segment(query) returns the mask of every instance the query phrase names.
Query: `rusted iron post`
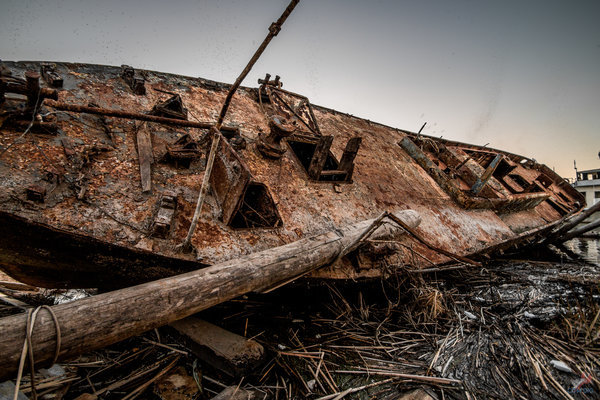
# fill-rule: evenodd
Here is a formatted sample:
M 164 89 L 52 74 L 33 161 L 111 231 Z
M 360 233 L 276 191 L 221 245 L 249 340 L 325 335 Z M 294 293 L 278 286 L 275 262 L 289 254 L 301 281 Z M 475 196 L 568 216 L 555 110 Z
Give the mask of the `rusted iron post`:
M 184 251 L 191 251 L 191 239 L 195 230 L 207 191 L 208 191 L 208 185 L 214 164 L 217 149 L 219 145 L 221 135 L 217 129 L 215 128 L 210 130 L 213 137 L 209 153 L 201 187 L 191 224 L 185 239 L 178 247 L 180 249 Z
M 32 110 L 36 107 L 39 97 L 40 86 L 39 84 L 40 74 L 34 71 L 27 71 L 25 75 L 26 80 L 27 98 L 27 107 Z
M 46 101 L 45 105 L 59 110 L 79 113 L 83 113 L 99 115 L 111 117 L 138 120 L 159 123 L 168 125 L 190 127 L 204 129 L 209 129 L 215 124 L 208 122 L 198 122 L 157 116 L 127 111 L 80 105 L 54 101 Z M 226 129 L 235 129 L 229 127 Z
M 26 83 L 16 82 L 11 81 L 0 78 L 0 80 L 4 86 L 4 91 L 7 93 L 14 93 L 23 95 L 28 96 L 30 93 L 28 87 Z M 57 100 L 58 98 L 58 92 L 56 89 L 44 88 L 39 88 L 39 81 L 38 86 L 35 92 L 34 96 L 37 96 L 39 92 L 39 97 L 43 99 L 47 98 Z M 29 78 L 33 79 L 31 85 L 35 85 L 35 78 Z
M 40 72 L 43 78 L 50 86 L 58 88 L 63 88 L 63 79 L 56 71 L 56 65 L 49 63 L 42 63 L 40 66 Z
M 230 89 L 223 104 L 216 126 L 216 131 L 220 130 L 233 96 L 244 79 L 272 39 L 279 33 L 282 25 L 300 0 L 292 0 L 278 20 L 269 26 L 269 33 L 256 51 L 251 59 L 236 80 Z M 185 241 L 178 247 L 183 250 L 190 250 L 191 239 L 196 228 L 197 224 L 209 183 L 216 152 L 218 147 L 221 135 L 216 133 L 213 137 L 210 152 L 207 160 L 207 164 L 195 210 Z
M 139 163 L 142 192 L 145 193 L 150 192 L 152 186 L 151 175 L 153 159 L 151 135 L 144 122 L 142 127 L 136 131 L 136 137 L 138 153 L 138 159 Z
M 270 42 L 280 31 L 283 24 L 299 2 L 299 0 L 292 0 L 278 20 L 269 26 L 269 32 L 244 69 L 233 84 L 228 93 L 220 113 L 217 123 L 217 129 L 219 129 L 222 124 L 233 96 L 242 82 L 266 48 Z
M 257 148 L 262 155 L 269 158 L 276 159 L 281 158 L 286 151 L 286 148 L 281 145 L 282 139 L 289 137 L 295 131 L 295 127 L 283 121 L 277 116 L 274 116 L 269 119 L 270 132 L 265 135 L 261 135 L 256 145 Z
M 502 159 L 502 155 L 498 153 L 488 166 L 481 177 L 477 179 L 477 180 L 471 188 L 471 192 L 476 195 L 480 193 L 489 180 L 499 164 Z

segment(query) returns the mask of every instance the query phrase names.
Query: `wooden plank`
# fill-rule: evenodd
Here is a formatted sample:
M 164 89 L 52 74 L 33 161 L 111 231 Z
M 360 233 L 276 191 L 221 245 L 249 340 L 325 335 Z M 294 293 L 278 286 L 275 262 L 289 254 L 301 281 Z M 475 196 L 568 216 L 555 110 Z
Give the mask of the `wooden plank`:
M 320 176 L 327 159 L 331 145 L 333 140 L 333 136 L 322 136 L 317 145 L 309 166 L 308 170 L 308 174 L 310 178 L 314 180 L 318 180 Z
M 346 175 L 347 173 L 347 171 L 341 170 L 329 170 L 325 171 L 322 171 L 320 175 L 321 176 L 327 176 L 342 175 Z
M 59 359 L 64 359 L 97 349 L 192 315 L 200 311 L 252 291 L 260 291 L 333 262 L 347 253 L 349 248 L 373 223 L 374 218 L 331 230 L 323 234 L 220 263 L 207 268 L 50 307 L 60 324 L 61 340 Z M 22 314 L 0 318 L 0 332 L 4 333 L 0 345 L 0 380 L 10 377 L 17 371 L 26 329 L 27 316 Z M 50 314 L 45 308 L 39 312 L 32 339 L 38 366 L 54 358 L 56 346 L 56 328 Z M 380 227 L 372 234 L 371 239 L 392 238 L 404 234 L 405 230 L 395 225 L 388 224 Z M 393 215 L 407 227 L 414 228 L 420 224 L 420 216 L 413 210 L 402 210 Z
M 264 359 L 265 353 L 263 346 L 253 340 L 241 336 L 196 317 L 189 317 L 169 324 L 186 338 L 193 353 L 202 360 L 231 376 L 243 376 L 255 370 Z
M 402 396 L 399 400 L 435 400 L 429 394 L 422 389 L 418 389 L 407 393 Z
M 355 157 L 356 157 L 358 150 L 362 141 L 362 137 L 352 137 L 348 142 L 345 149 L 340 162 L 338 169 L 348 172 L 352 169 Z
M 479 177 L 473 186 L 472 185 L 471 192 L 476 195 L 479 194 L 484 187 L 488 182 L 492 176 L 493 173 L 496 169 L 502 159 L 502 155 L 498 153 L 488 166 L 481 177 L 480 179 Z
M 139 165 L 140 171 L 142 192 L 147 192 L 151 191 L 151 165 L 153 162 L 153 158 L 151 136 L 146 123 L 144 123 L 137 131 L 136 135 Z
M 210 400 L 256 400 L 264 398 L 256 393 L 256 392 L 243 389 L 239 387 L 233 386 L 227 386 L 224 390 Z
M 251 175 L 249 170 L 236 152 L 222 135 L 215 158 L 212 172 L 210 176 L 210 184 L 219 205 L 222 211 L 222 219 L 225 224 L 229 224 L 235 215 L 241 204 L 242 199 L 251 180 Z

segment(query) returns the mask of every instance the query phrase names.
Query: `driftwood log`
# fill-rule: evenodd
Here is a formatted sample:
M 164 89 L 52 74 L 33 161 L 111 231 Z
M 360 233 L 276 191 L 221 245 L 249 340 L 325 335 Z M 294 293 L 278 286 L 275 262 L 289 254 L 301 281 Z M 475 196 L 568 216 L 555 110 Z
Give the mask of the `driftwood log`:
M 60 325 L 62 343 L 58 358 L 63 359 L 106 346 L 127 338 L 170 323 L 252 291 L 261 291 L 287 281 L 332 262 L 356 248 L 366 231 L 372 231 L 371 238 L 388 238 L 402 234 L 404 230 L 392 223 L 386 223 L 373 230 L 374 224 L 383 222 L 381 218 L 367 220 L 322 234 L 218 264 L 199 270 L 51 307 Z M 0 331 L 2 335 L 0 342 L 0 380 L 15 377 L 25 337 L 27 315 L 19 314 L 0 319 Z M 36 366 L 46 363 L 54 357 L 57 340 L 56 330 L 51 316 L 47 310 L 40 309 L 32 336 L 32 340 Z M 408 227 L 415 228 L 421 221 L 416 211 L 406 210 L 393 214 Z

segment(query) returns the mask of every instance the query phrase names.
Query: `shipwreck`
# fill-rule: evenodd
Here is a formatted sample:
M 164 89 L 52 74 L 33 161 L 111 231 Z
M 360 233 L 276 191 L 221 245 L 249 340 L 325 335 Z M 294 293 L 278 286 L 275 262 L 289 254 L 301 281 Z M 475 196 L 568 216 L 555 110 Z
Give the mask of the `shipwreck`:
M 61 63 L 3 62 L 1 91 L 2 111 L 0 174 L 2 182 L 0 209 L 0 267 L 20 281 L 43 287 L 123 287 L 197 269 L 247 254 L 282 245 L 389 212 L 412 209 L 420 216 L 419 241 L 411 234 L 397 243 L 373 243 L 310 276 L 322 278 L 353 279 L 379 276 L 394 265 L 407 264 L 417 253 L 437 265 L 450 257 L 422 243 L 466 257 L 497 251 L 539 237 L 585 204 L 582 196 L 552 170 L 526 157 L 499 150 L 436 138 L 386 126 L 313 104 L 306 97 L 284 89 L 280 77 L 260 79 L 258 88 L 240 87 L 224 124 L 215 135 L 221 136 L 210 178 L 210 189 L 197 226 L 190 239 L 192 253 L 177 246 L 186 240 L 209 153 L 212 123 L 216 118 L 230 85 L 201 79 L 122 67 Z
M 391 127 L 311 103 L 307 97 L 284 88 L 282 78 L 266 74 L 256 87 L 241 87 L 241 82 L 298 1 L 291 2 L 234 85 L 136 68 L 55 62 L 1 62 L 0 81 L 0 269 L 20 281 L 40 287 L 123 289 L 52 307 L 51 315 L 41 313 L 35 331 L 21 329 L 27 318 L 23 314 L 2 319 L 5 339 L 0 345 L 0 377 L 16 371 L 20 353 L 15 345 L 31 334 L 39 362 L 68 357 L 168 323 L 250 291 L 267 291 L 298 278 L 359 280 L 383 277 L 404 265 L 438 265 L 453 261 L 477 265 L 478 259 L 540 241 L 557 231 L 567 218 L 581 213 L 585 198 L 548 167 L 526 157 L 501 150 L 447 140 Z

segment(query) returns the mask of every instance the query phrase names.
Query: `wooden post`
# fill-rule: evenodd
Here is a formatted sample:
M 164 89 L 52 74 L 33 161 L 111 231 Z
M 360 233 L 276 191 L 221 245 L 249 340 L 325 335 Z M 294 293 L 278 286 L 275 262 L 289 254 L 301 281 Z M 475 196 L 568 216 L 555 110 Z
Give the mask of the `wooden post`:
M 370 228 L 374 220 L 369 219 L 315 236 L 217 264 L 207 268 L 51 307 L 59 323 L 62 343 L 58 357 L 64 359 L 103 347 L 186 317 L 213 306 L 252 291 L 260 291 L 328 264 L 337 259 L 366 229 Z M 2 335 L 0 342 L 0 381 L 15 375 L 25 337 L 27 315 L 19 314 L 0 319 L 0 331 Z M 52 318 L 47 310 L 41 309 L 32 336 L 32 343 L 36 365 L 42 365 L 54 357 L 57 339 L 55 326 Z M 394 237 L 406 232 L 395 224 L 388 223 L 381 226 L 371 235 L 372 239 Z M 419 225 L 421 217 L 413 210 L 404 210 L 391 215 L 412 229 Z
M 358 150 L 362 141 L 362 137 L 352 137 L 348 142 L 345 149 L 339 164 L 339 170 L 345 171 L 348 173 L 352 170 L 355 157 L 356 157 Z
M 147 128 L 147 123 L 144 122 L 141 127 L 137 131 L 137 143 L 138 157 L 140 172 L 142 192 L 146 193 L 151 191 L 151 165 L 153 162 L 153 158 L 151 138 L 149 130 Z
M 308 174 L 310 178 L 314 180 L 318 180 L 320 176 L 326 162 L 333 139 L 333 136 L 322 136 L 317 144 L 310 163 L 308 170 Z
M 481 177 L 477 179 L 477 180 L 471 188 L 471 192 L 476 195 L 480 193 L 489 180 L 499 164 L 502 159 L 502 155 L 498 153 L 488 166 Z

